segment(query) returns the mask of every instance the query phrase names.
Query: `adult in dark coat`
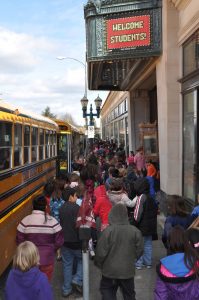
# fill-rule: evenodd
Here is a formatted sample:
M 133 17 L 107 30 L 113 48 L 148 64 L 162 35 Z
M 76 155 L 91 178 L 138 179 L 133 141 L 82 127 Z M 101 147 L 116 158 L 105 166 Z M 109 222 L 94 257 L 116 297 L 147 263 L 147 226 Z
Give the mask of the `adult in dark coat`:
M 100 285 L 100 289 L 103 299 L 104 300 L 116 299 L 116 295 L 118 287 L 121 288 L 124 299 L 129 300 L 135 299 L 134 282 L 135 269 L 132 263 L 141 256 L 143 252 L 143 241 L 141 233 L 137 228 L 129 224 L 127 210 L 124 204 L 116 204 L 111 210 L 109 214 L 109 226 L 103 231 L 101 236 L 98 241 L 96 251 L 95 262 L 97 266 L 101 268 L 102 272 L 102 277 Z
M 137 269 L 141 269 L 144 267 L 151 268 L 152 262 L 152 237 L 157 235 L 157 207 L 154 200 L 150 195 L 150 188 L 148 180 L 145 178 L 140 178 L 135 181 L 134 186 L 136 192 L 137 198 L 136 204 L 134 212 L 134 223 L 136 227 L 140 229 L 144 238 L 144 253 L 142 257 L 137 261 L 136 266 Z

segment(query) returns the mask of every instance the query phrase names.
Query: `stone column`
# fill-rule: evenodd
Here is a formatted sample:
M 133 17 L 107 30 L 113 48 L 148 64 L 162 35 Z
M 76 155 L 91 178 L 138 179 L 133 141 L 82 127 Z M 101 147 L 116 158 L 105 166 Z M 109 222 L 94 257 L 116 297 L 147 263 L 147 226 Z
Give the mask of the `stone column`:
M 180 76 L 180 50 L 178 44 L 178 30 L 179 26 L 178 21 L 178 12 L 169 1 L 163 1 L 163 11 L 162 15 L 163 23 L 163 53 L 158 62 L 156 68 L 157 87 L 158 109 L 158 119 L 159 141 L 160 172 L 161 184 L 161 189 L 167 194 L 181 194 L 181 167 L 182 163 L 181 156 L 182 132 L 181 125 L 181 110 L 180 87 L 178 80 Z
M 139 133 L 139 129 L 138 124 L 143 123 L 148 123 L 150 119 L 149 100 L 148 91 L 146 90 L 136 90 L 131 92 L 130 91 L 130 96 L 128 106 L 129 110 L 128 108 L 129 113 L 128 114 L 129 134 L 129 150 L 131 150 L 135 151 L 140 145 Z

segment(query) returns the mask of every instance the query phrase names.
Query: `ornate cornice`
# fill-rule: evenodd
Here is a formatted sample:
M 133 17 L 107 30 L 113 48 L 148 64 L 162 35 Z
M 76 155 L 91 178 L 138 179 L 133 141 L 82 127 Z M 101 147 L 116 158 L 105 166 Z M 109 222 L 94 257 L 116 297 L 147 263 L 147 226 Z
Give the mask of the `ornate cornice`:
M 170 0 L 171 4 L 172 2 L 176 8 L 180 10 L 186 8 L 189 4 L 191 1 L 192 0 Z
M 85 6 L 84 7 L 85 18 L 98 15 L 111 14 L 124 12 L 142 9 L 147 9 L 161 7 L 162 3 L 162 0 L 141 0 L 143 1 L 137 0 L 89 0 Z

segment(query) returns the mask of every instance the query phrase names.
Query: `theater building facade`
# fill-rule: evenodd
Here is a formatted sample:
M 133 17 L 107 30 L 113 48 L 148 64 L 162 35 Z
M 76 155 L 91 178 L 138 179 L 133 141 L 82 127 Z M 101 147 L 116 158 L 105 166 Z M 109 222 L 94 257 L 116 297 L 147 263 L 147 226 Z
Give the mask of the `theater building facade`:
M 140 145 L 144 146 L 146 155 L 159 162 L 161 183 L 161 190 L 165 195 L 174 194 L 183 195 L 192 207 L 199 197 L 199 106 L 199 9 L 198 0 L 131 0 L 110 0 L 90 1 L 84 7 L 86 25 L 88 80 L 88 85 L 91 90 L 110 90 L 101 112 L 101 120 L 102 138 L 114 139 L 119 143 L 125 144 L 126 151 L 137 149 Z

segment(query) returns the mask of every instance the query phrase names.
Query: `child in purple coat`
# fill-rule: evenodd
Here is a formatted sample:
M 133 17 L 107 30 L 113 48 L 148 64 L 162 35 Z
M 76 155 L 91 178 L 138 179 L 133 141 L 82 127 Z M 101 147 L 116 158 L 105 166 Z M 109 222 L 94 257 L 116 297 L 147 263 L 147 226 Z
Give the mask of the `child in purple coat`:
M 5 292 L 5 299 L 8 300 L 42 300 L 46 299 L 53 300 L 53 295 L 51 287 L 45 274 L 39 270 L 38 266 L 39 264 L 39 255 L 37 247 L 33 243 L 29 241 L 25 241 L 19 245 L 16 251 L 13 262 L 13 268 L 10 272 L 6 283 Z
M 185 234 L 184 230 L 181 226 L 177 225 L 171 230 L 168 241 L 168 244 L 171 255 L 167 256 L 159 261 L 160 263 L 157 267 L 157 273 L 158 275 L 155 289 L 154 300 L 183 300 L 181 299 L 198 300 L 199 298 L 199 256 L 197 250 L 193 246 L 189 234 Z

